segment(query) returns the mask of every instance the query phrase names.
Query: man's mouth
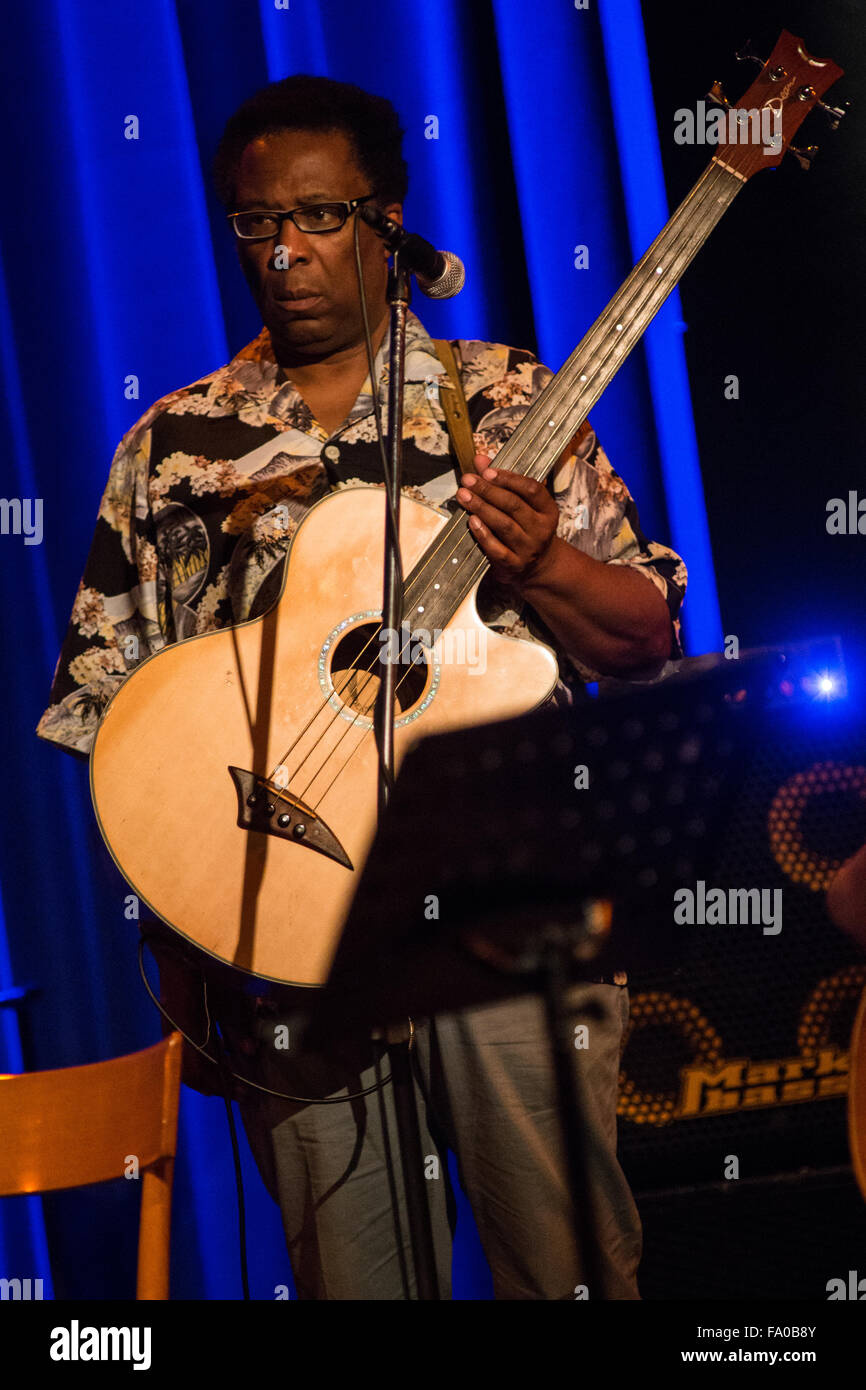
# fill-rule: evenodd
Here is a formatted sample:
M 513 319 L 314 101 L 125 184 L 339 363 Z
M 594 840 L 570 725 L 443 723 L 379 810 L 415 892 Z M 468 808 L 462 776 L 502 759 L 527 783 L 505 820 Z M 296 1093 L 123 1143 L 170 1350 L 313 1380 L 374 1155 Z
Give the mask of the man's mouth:
M 274 301 L 288 311 L 303 311 L 318 305 L 322 302 L 322 296 L 312 290 L 297 288 L 290 291 L 283 291 L 273 295 Z

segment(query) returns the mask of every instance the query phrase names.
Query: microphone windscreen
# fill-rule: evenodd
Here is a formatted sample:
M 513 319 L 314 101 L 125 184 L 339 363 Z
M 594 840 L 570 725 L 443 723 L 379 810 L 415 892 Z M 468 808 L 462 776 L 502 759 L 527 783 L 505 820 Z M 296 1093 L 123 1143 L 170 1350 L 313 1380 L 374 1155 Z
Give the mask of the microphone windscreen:
M 445 299 L 456 296 L 463 288 L 465 281 L 465 268 L 461 260 L 452 253 L 444 251 L 441 254 L 445 262 L 445 269 L 440 276 L 433 281 L 423 280 L 420 276 L 416 277 L 420 288 L 427 297 L 435 299 Z

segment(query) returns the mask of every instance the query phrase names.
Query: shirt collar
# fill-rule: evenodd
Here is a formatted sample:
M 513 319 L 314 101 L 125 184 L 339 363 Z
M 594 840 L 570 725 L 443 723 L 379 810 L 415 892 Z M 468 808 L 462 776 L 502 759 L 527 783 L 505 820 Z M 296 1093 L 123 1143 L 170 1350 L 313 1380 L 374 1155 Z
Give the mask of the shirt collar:
M 256 397 L 263 402 L 284 391 L 289 384 L 282 376 L 275 357 L 269 330 L 265 327 L 256 338 L 242 348 L 223 370 L 223 375 L 247 395 Z M 406 361 L 405 380 L 417 382 L 443 374 L 446 369 L 439 359 L 427 329 L 414 313 L 408 310 L 406 326 Z M 390 322 L 374 363 L 381 400 L 386 393 L 389 374 L 388 370 L 390 354 Z M 359 394 L 369 396 L 370 383 L 367 375 Z

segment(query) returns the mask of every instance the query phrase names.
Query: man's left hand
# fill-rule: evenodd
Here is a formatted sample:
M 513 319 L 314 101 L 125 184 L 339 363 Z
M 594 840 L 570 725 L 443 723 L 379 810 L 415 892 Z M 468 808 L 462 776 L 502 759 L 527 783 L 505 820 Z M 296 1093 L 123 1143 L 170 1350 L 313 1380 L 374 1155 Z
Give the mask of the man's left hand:
M 519 587 L 537 578 L 555 539 L 560 510 L 543 483 L 516 473 L 492 468 L 488 456 L 480 454 L 474 458 L 479 472 L 462 475 L 457 499 L 470 515 L 469 525 L 476 542 L 490 561 L 497 578 Z

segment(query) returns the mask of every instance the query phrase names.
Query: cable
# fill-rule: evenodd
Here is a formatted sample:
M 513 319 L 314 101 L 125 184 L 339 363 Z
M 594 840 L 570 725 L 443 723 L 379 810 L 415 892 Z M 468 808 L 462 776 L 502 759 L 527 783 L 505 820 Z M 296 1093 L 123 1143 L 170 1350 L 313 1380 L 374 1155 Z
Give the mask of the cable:
M 223 1096 L 229 1128 L 237 1195 L 239 1254 L 243 1300 L 250 1301 L 246 1227 L 245 1203 L 240 1155 L 234 1113 L 226 1084 L 225 1092 Z M 221 1074 L 228 1069 L 223 1041 L 217 1028 L 215 1032 L 218 1049 L 221 1054 Z
M 406 1241 L 401 1220 L 396 1169 L 384 1090 L 380 1089 L 378 1096 L 379 1115 L 382 1133 L 383 1153 L 395 1234 L 395 1240 L 401 1283 L 405 1300 L 411 1300 L 411 1290 L 406 1255 Z M 376 1059 L 376 1072 L 378 1076 L 380 1059 Z M 410 1047 L 410 1060 L 415 1050 Z
M 579 378 L 585 382 L 591 374 L 597 377 L 610 361 L 623 354 L 623 340 L 616 344 L 612 337 L 606 349 L 603 343 L 613 317 L 622 317 L 617 329 L 626 324 L 631 329 L 657 298 L 660 304 L 669 292 L 669 288 L 660 296 L 663 287 L 654 280 L 645 282 L 642 273 L 648 265 L 660 257 L 666 259 L 670 251 L 672 259 L 664 270 L 676 269 L 675 284 L 708 232 L 703 233 L 695 245 L 695 233 L 691 224 L 681 225 L 687 207 L 692 221 L 705 217 L 705 203 L 713 203 L 711 215 L 714 223 L 722 213 L 715 204 L 724 201 L 714 197 L 723 172 L 711 164 L 686 198 L 671 221 L 659 234 L 600 318 L 578 346 L 549 389 L 541 393 L 522 422 L 524 426 L 536 415 L 540 420 L 559 408 L 574 391 L 576 376 L 582 366 L 587 369 Z M 447 545 L 452 547 L 443 558 L 458 565 L 457 575 L 467 563 L 472 567 L 468 582 L 463 581 L 465 593 L 483 576 L 490 563 L 485 555 L 479 555 L 477 541 L 464 551 L 459 563 L 456 557 L 469 533 L 465 518 L 454 541 L 454 526 L 449 523 L 411 582 L 414 587 L 421 582 L 424 572 Z M 525 442 L 518 447 L 513 460 L 514 470 L 532 477 L 539 461 L 547 457 L 551 438 L 547 430 L 528 432 Z M 372 345 L 370 340 L 356 219 L 355 230 L 355 254 L 372 385 Z M 310 809 L 314 811 L 322 802 L 362 743 L 353 749 Z M 330 703 L 329 697 L 309 720 L 281 760 L 283 764 L 303 735 Z M 314 772 L 299 795 L 302 800 L 336 751 L 334 747 Z M 374 393 L 373 402 L 384 472 L 388 477 L 388 465 L 384 453 L 378 407 L 378 394 Z M 369 714 L 371 710 L 357 707 L 357 713 L 338 741 L 338 746 L 358 724 L 358 719 Z M 363 668 L 356 661 L 341 690 L 334 690 L 339 698 Z M 321 734 L 314 747 L 304 757 L 293 775 L 297 774 L 324 738 Z M 357 661 L 366 653 L 382 630 L 380 626 L 368 640 Z M 414 600 L 403 583 L 404 608 L 411 608 Z M 371 675 L 354 695 L 356 699 L 371 683 Z M 393 515 L 389 509 L 389 540 L 394 534 Z M 337 707 L 329 722 L 329 730 L 341 711 Z M 503 447 L 503 458 L 509 453 L 510 438 Z M 406 672 L 397 685 L 398 689 L 408 677 Z M 562 421 L 554 439 L 563 431 Z M 433 574 L 443 574 L 441 565 Z M 655 272 L 660 273 L 664 267 L 658 265 Z M 530 463 L 525 462 L 528 454 L 532 455 Z
M 148 935 L 142 931 L 138 947 L 139 971 L 147 993 L 161 1015 L 189 1046 L 217 1067 L 229 1129 L 237 1196 L 239 1255 L 243 1300 L 250 1301 L 244 1189 L 236 1124 L 228 1088 L 230 1078 L 264 1094 L 299 1104 L 329 1105 L 350 1102 L 377 1092 L 382 1102 L 385 1086 L 391 1082 L 391 1074 L 380 1077 L 381 1057 L 377 1051 L 374 1061 L 376 1081 L 362 1090 L 337 1097 L 300 1097 L 266 1087 L 235 1072 L 229 1064 L 225 1045 L 218 1026 L 213 1027 L 207 998 L 207 980 L 202 976 L 202 1001 L 207 1021 L 207 1032 L 202 1044 L 197 1043 L 169 1014 L 151 987 L 144 965 L 143 952 L 149 941 Z M 390 539 L 395 556 L 398 586 L 402 590 L 404 586 L 397 522 L 390 487 L 390 472 L 382 427 L 374 358 L 359 244 L 359 225 L 356 217 L 354 231 L 354 249 L 373 407 L 385 488 Z M 207 1050 L 213 1032 L 219 1057 L 213 1057 Z M 393 1182 L 393 1172 L 389 1144 L 386 1166 Z M 407 1276 L 403 1268 L 404 1285 Z
M 663 287 L 654 279 L 648 282 L 641 271 L 657 259 L 668 260 L 667 271 L 676 270 L 675 284 L 697 248 L 692 223 L 705 216 L 705 203 L 713 203 L 712 215 L 716 221 L 721 214 L 713 201 L 722 172 L 711 165 L 683 202 L 676 215 L 677 226 L 668 223 L 642 258 L 602 316 L 589 331 L 551 385 L 535 402 L 522 423 L 521 430 L 535 415 L 540 420 L 557 411 L 573 393 L 580 368 L 586 368 L 579 380 L 587 381 L 590 375 L 597 376 L 608 363 L 622 355 L 623 343 L 610 336 L 611 316 L 622 319 L 616 328 L 632 328 L 660 295 Z M 433 574 L 443 574 L 442 564 L 449 559 L 458 566 L 457 575 L 468 564 L 470 568 L 468 583 L 463 579 L 466 593 L 483 576 L 489 564 L 487 557 L 479 552 L 476 540 L 467 548 L 463 545 L 470 534 L 466 520 L 459 526 L 448 524 L 408 586 L 403 585 L 404 609 L 413 608 L 413 594 L 433 562 L 446 550 Z M 540 459 L 547 458 L 551 437 L 545 429 L 528 432 L 525 442 L 517 447 L 512 463 L 515 470 L 532 477 Z M 363 744 L 363 739 L 352 750 L 331 778 L 324 791 L 312 800 L 312 811 L 321 804 L 342 772 Z M 358 663 L 382 632 L 381 624 L 366 643 L 341 690 L 334 690 L 339 698 L 363 668 Z M 312 774 L 299 795 L 302 800 L 338 750 L 332 748 Z M 358 223 L 355 227 L 355 252 L 365 327 L 369 334 L 358 241 Z M 301 738 L 330 703 L 329 698 L 310 719 L 280 761 L 284 764 Z M 355 704 L 357 713 L 337 742 L 338 747 L 358 724 L 359 717 L 369 715 L 371 711 Z M 297 775 L 324 738 L 321 734 L 316 744 L 302 759 L 292 776 Z M 355 701 L 373 681 L 371 674 L 354 694 Z M 691 221 L 682 226 L 682 215 L 688 207 Z M 337 708 L 329 720 L 328 729 L 334 724 L 340 712 Z M 512 440 L 503 445 L 503 458 L 507 455 Z M 408 672 L 397 682 L 398 689 L 408 677 Z M 561 422 L 554 439 L 564 430 Z M 373 350 L 368 342 L 368 362 Z M 374 395 L 374 406 L 378 407 L 378 395 Z M 381 439 L 381 427 L 377 416 L 377 425 Z M 462 558 L 458 562 L 457 555 L 463 550 Z
M 151 1000 L 172 1028 L 180 1033 L 186 1043 L 218 1068 L 227 1081 L 229 1077 L 256 1091 L 295 1103 L 325 1105 L 347 1103 L 378 1091 L 392 1079 L 390 1075 L 359 1091 L 336 1097 L 309 1097 L 297 1096 L 261 1085 L 235 1072 L 228 1064 L 224 1051 L 221 1059 L 214 1058 L 207 1050 L 211 1035 L 211 1021 L 207 998 L 207 981 L 202 978 L 203 1004 L 207 1020 L 207 1033 L 202 1045 L 191 1038 L 168 1013 L 154 992 L 147 978 L 143 960 L 143 950 L 148 941 L 147 933 L 142 933 L 138 950 L 139 971 L 146 990 Z M 382 426 L 375 371 L 375 364 L 359 243 L 359 223 L 356 217 L 354 228 L 354 252 L 364 330 L 374 416 L 384 479 L 391 536 L 397 536 L 396 518 L 388 485 L 390 473 Z M 399 586 L 403 589 L 404 583 L 399 546 L 395 546 Z M 229 1097 L 224 1095 L 225 1104 L 230 1105 Z M 218 1046 L 223 1047 L 217 1032 Z
M 230 1077 L 255 1090 L 277 1098 L 304 1105 L 329 1105 L 346 1103 L 370 1095 L 391 1081 L 390 1073 L 383 1079 L 359 1091 L 336 1097 L 307 1097 L 294 1095 L 263 1086 L 234 1071 L 225 1060 L 214 1058 L 203 1046 L 196 1043 L 168 1013 L 154 992 L 146 975 L 143 959 L 143 950 L 148 941 L 147 934 L 142 933 L 138 948 L 138 960 L 140 973 L 146 990 L 151 1000 L 162 1015 L 175 1031 L 179 1032 L 185 1041 L 195 1050 L 216 1066 L 222 1068 L 226 1078 Z M 204 1007 L 208 1017 L 208 1029 L 210 1034 L 211 1022 L 207 1004 L 207 981 L 202 977 Z
M 390 477 L 389 464 L 382 426 L 371 331 L 370 327 L 359 241 L 359 223 L 357 217 L 354 224 L 354 255 L 359 294 L 359 301 L 364 328 L 364 335 L 372 406 L 385 488 L 390 539 L 396 534 L 396 518 L 388 484 Z M 277 769 L 285 764 L 290 754 L 314 721 L 331 707 L 329 696 L 313 714 L 278 761 L 268 780 L 275 781 Z M 395 551 L 399 587 L 404 589 L 404 578 L 402 568 L 402 558 L 398 546 Z M 348 689 L 356 673 L 354 669 L 349 671 L 346 681 L 341 690 L 334 691 L 339 696 Z M 375 632 L 365 645 L 360 657 L 375 642 Z M 299 795 L 300 800 L 303 796 L 306 788 Z M 320 768 L 311 780 L 319 775 Z
M 354 226 L 354 252 L 364 330 L 374 416 L 375 420 L 386 494 L 391 536 L 394 541 L 398 582 L 400 589 L 404 587 L 401 555 L 397 541 L 398 529 L 390 489 L 390 467 L 385 446 L 378 393 L 378 385 L 375 375 L 375 365 L 359 241 L 359 220 L 356 215 Z

